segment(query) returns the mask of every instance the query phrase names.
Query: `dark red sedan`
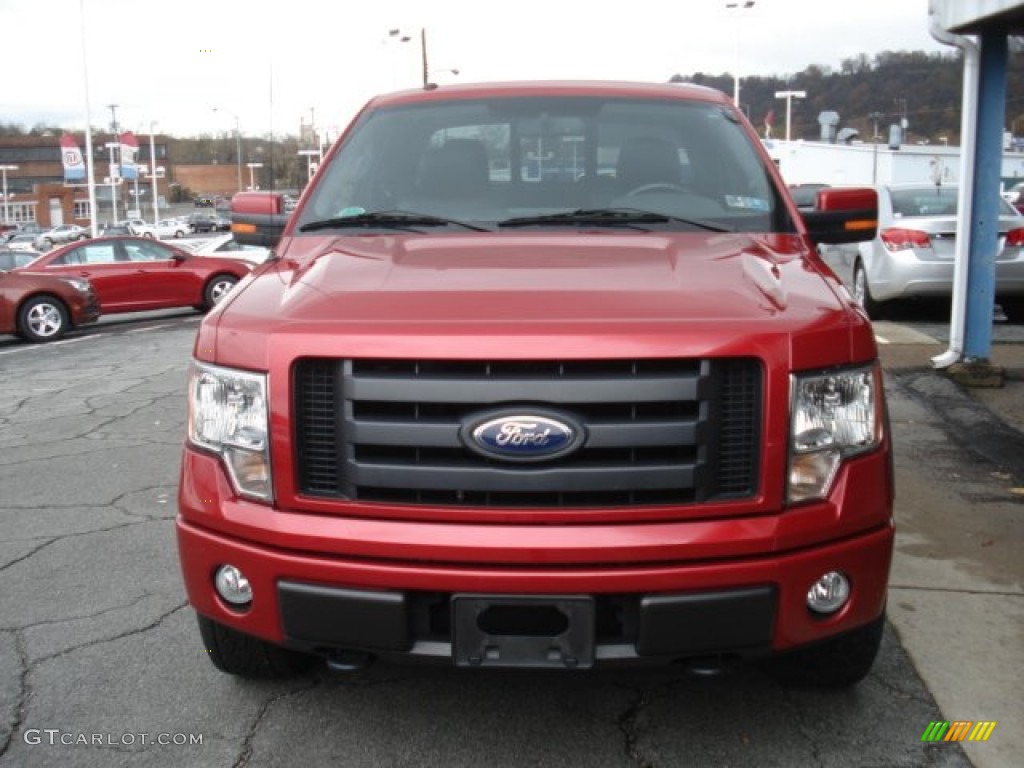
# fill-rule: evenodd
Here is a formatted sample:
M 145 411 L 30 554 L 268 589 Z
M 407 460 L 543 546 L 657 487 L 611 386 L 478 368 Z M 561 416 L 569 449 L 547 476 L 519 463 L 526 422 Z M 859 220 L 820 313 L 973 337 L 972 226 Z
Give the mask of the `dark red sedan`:
M 200 310 L 207 310 L 216 304 L 244 277 L 251 271 L 251 266 L 244 261 L 227 258 L 198 257 L 171 245 L 148 238 L 134 237 L 108 237 L 73 243 L 56 249 L 17 271 L 86 278 L 92 285 L 98 297 L 103 314 L 110 314 L 192 306 Z
M 60 338 L 71 329 L 96 321 L 101 313 L 93 288 L 85 278 L 70 276 L 61 277 L 35 274 L 21 274 L 0 270 L 0 334 L 12 333 L 32 342 L 52 341 Z

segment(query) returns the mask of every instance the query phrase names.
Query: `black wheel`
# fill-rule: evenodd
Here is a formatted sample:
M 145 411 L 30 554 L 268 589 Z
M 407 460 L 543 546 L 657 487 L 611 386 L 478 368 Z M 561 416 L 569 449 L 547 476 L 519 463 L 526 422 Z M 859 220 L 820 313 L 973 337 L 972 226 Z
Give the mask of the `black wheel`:
M 180 230 L 176 230 L 174 234 L 174 238 L 179 239 L 183 237 L 184 237 L 184 232 Z
M 309 670 L 320 661 L 318 657 L 301 653 L 277 646 L 227 627 L 203 616 L 197 615 L 201 637 L 209 657 L 216 668 L 226 673 L 249 679 L 269 679 L 295 676 Z
M 862 307 L 870 318 L 879 319 L 884 316 L 884 304 L 877 301 L 872 297 L 866 273 L 862 263 L 859 259 L 855 262 L 853 276 L 853 293 L 854 297 Z
M 1024 323 L 1024 297 L 1017 296 L 1004 298 L 999 300 L 1000 305 L 1009 322 L 1014 323 Z
M 876 621 L 862 627 L 818 644 L 777 656 L 767 661 L 767 672 L 774 678 L 785 685 L 801 687 L 832 688 L 843 688 L 858 684 L 869 672 L 880 648 L 885 622 L 884 612 Z
M 204 290 L 204 305 L 207 310 L 210 309 L 220 302 L 234 287 L 238 283 L 238 278 L 229 274 L 221 274 L 215 276 L 209 280 Z
M 17 330 L 19 335 L 30 341 L 37 342 L 44 342 L 51 341 L 61 338 L 67 331 L 70 325 L 68 312 L 61 300 L 48 296 L 34 296 L 23 303 L 18 312 Z

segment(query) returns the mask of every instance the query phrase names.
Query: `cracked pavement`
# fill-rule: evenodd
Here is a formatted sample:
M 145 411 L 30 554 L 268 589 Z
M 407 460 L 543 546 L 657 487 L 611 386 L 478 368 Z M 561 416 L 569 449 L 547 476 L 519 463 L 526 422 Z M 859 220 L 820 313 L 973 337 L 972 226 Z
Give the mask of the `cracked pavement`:
M 171 321 L 149 326 L 145 320 L 91 330 L 57 345 L 33 346 L 0 342 L 0 768 L 62 766 L 223 766 L 237 768 L 304 765 L 384 766 L 592 766 L 596 768 L 682 766 L 970 766 L 956 744 L 923 745 L 919 738 L 931 720 L 944 719 L 891 629 L 887 629 L 881 656 L 869 678 L 855 690 L 842 693 L 783 689 L 753 666 L 710 678 L 694 677 L 680 668 L 569 673 L 380 665 L 340 678 L 321 671 L 284 682 L 246 683 L 221 674 L 208 662 L 180 580 L 173 523 L 184 417 L 185 370 L 199 316 L 179 313 Z M 201 735 L 202 744 L 142 744 L 160 734 Z

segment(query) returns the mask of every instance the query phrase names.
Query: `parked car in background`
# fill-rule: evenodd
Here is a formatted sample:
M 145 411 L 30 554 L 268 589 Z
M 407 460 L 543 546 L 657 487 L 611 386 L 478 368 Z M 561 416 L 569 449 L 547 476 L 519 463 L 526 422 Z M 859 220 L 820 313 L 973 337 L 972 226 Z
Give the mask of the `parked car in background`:
M 3 246 L 0 250 L 0 270 L 10 270 L 26 266 L 41 255 L 38 251 L 11 249 Z
M 100 230 L 99 235 L 101 237 L 124 236 L 135 236 L 135 233 L 132 228 L 123 223 L 115 223 L 103 226 Z
M 143 219 L 139 218 L 130 218 L 120 223 L 128 227 L 135 236 L 155 238 L 157 233 L 154 228 Z
M 250 273 L 251 267 L 246 261 L 225 258 L 197 257 L 177 247 L 148 238 L 130 237 L 107 237 L 61 247 L 43 256 L 30 266 L 31 272 L 62 276 L 84 276 L 93 284 L 103 313 L 108 314 L 190 306 L 202 310 L 209 310 L 226 295 L 237 282 Z
M 175 218 L 176 219 L 165 219 L 158 221 L 155 230 L 156 236 L 161 239 L 182 238 L 189 231 L 189 227 L 183 220 Z
M 37 235 L 28 233 L 20 233 L 12 236 L 4 243 L 4 247 L 14 250 L 30 251 L 37 252 L 36 243 Z
M 52 341 L 60 338 L 73 328 L 93 322 L 100 316 L 100 307 L 91 283 L 80 276 L 53 276 L 0 270 L 0 333 L 17 335 L 29 341 L 38 342 Z
M 230 230 L 230 221 L 227 219 L 213 212 L 197 212 L 190 215 L 187 220 L 189 231 L 194 233 L 205 232 L 226 231 Z
M 1020 182 L 1007 189 L 1002 195 L 1004 199 L 1019 211 L 1024 212 L 1024 182 Z
M 88 229 L 78 225 L 70 224 L 62 224 L 40 233 L 35 237 L 35 244 L 36 250 L 48 250 L 55 246 L 75 241 L 88 239 L 90 234 Z
M 891 301 L 908 298 L 951 297 L 957 225 L 958 190 L 956 186 L 937 186 L 931 183 L 878 186 L 879 208 L 878 232 L 873 240 L 852 245 L 831 247 L 824 254 L 825 259 L 850 286 L 856 298 L 872 318 L 883 317 Z M 1001 198 L 998 229 L 1000 250 L 996 258 L 996 297 L 1008 319 L 1015 322 L 1024 322 L 1024 216 L 1005 200 Z
M 196 244 L 189 249 L 196 255 L 205 257 L 212 256 L 216 257 L 220 256 L 243 259 L 254 264 L 259 264 L 265 261 L 271 254 L 271 250 L 265 247 L 239 244 L 231 232 L 208 240 L 191 241 L 188 245 Z

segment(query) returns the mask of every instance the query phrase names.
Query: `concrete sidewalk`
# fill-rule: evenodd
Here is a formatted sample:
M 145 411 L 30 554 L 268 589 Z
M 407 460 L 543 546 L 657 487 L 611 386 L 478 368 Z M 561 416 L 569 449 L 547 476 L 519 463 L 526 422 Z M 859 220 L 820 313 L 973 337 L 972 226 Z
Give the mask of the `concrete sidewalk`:
M 995 345 L 990 361 L 1007 369 L 1006 384 L 1002 389 L 965 389 L 931 367 L 930 358 L 943 351 L 943 346 L 921 342 L 880 344 L 880 354 L 885 370 L 895 445 L 897 537 L 888 611 L 891 623 L 947 721 L 998 721 L 988 742 L 962 744 L 976 768 L 1008 768 L 1024 764 L 1024 570 L 1024 344 Z

